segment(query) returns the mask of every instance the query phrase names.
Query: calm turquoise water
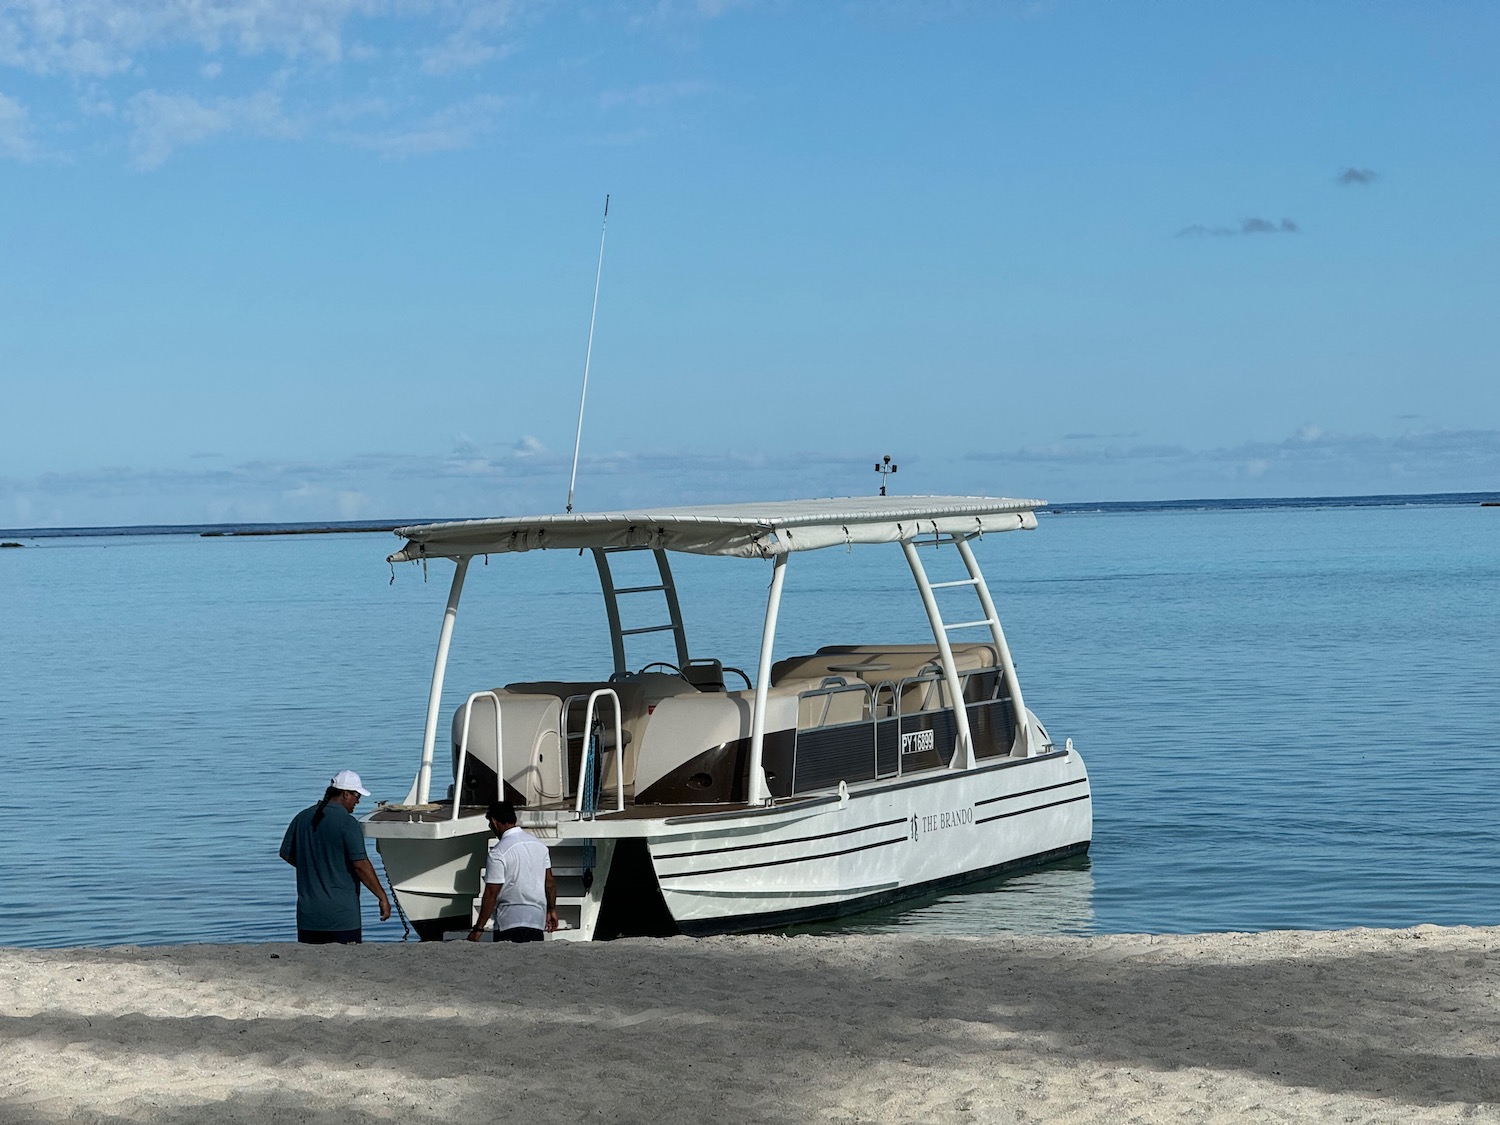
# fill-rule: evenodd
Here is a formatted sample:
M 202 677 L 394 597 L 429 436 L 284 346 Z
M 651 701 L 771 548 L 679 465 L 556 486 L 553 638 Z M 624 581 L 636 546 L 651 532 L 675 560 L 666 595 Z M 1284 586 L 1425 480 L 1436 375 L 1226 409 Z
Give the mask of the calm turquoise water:
M 993 536 L 978 547 L 1016 654 L 1027 700 L 1057 740 L 1072 736 L 1095 780 L 1095 842 L 1089 858 L 969 892 L 861 917 L 838 929 L 1070 933 L 1500 922 L 1500 510 L 1469 506 L 1046 514 L 1037 533 Z M 45 945 L 289 939 L 292 935 L 292 872 L 275 857 L 284 824 L 342 767 L 358 769 L 379 798 L 404 797 L 417 761 L 427 681 L 451 567 L 388 569 L 388 534 L 248 539 L 162 536 L 35 539 L 27 549 L 0 551 L 0 944 Z M 458 622 L 445 713 L 469 691 L 519 678 L 596 674 L 609 663 L 591 560 L 551 552 L 474 565 Z M 836 641 L 927 640 L 926 626 L 896 547 L 793 558 L 779 656 Z M 769 563 L 685 559 L 677 568 L 694 651 L 752 668 Z M 402 928 L 366 916 L 367 936 L 399 939 Z

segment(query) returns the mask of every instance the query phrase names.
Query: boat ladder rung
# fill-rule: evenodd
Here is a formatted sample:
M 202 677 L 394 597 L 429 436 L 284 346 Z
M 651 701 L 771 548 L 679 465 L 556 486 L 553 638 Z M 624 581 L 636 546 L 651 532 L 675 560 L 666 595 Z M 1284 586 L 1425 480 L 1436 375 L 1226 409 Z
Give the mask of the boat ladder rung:
M 614 591 L 617 595 L 655 592 L 660 592 L 666 589 L 665 585 L 658 584 L 656 585 L 647 585 L 631 587 L 618 588 Z
M 970 578 L 930 583 L 930 589 L 938 589 L 967 586 L 972 587 L 978 585 L 978 579 Z
M 997 626 L 997 622 L 993 619 L 988 618 L 978 620 L 956 623 L 944 624 L 944 630 L 953 630 L 966 628 L 989 627 L 993 628 Z
M 671 624 L 652 626 L 620 630 L 620 636 L 626 636 L 658 632 L 675 631 L 675 626 Z

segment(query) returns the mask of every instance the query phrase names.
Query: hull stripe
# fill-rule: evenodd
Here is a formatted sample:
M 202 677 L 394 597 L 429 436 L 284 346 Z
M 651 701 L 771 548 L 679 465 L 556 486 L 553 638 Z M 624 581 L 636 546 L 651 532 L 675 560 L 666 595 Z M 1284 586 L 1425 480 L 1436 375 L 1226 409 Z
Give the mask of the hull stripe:
M 831 852 L 766 861 L 759 863 L 735 865 L 711 869 L 670 873 L 657 873 L 660 880 L 688 878 L 705 875 L 752 870 L 836 857 L 909 841 L 908 834 L 900 837 Z M 974 820 L 976 825 L 1026 814 L 1089 799 L 1092 794 L 1087 793 L 1028 808 L 999 813 Z M 908 823 L 905 817 L 898 821 L 885 822 L 882 826 Z M 776 843 L 792 843 L 797 841 L 781 841 Z M 880 826 L 871 825 L 865 827 L 874 828 Z
M 834 838 L 859 832 L 908 823 L 905 816 L 899 818 L 812 836 L 750 844 L 734 845 L 726 847 L 686 852 L 676 852 L 653 857 L 660 861 L 736 851 L 742 851 L 777 846 L 783 844 L 794 844 Z
M 1089 799 L 1092 794 L 1087 793 L 1072 797 L 1025 809 L 999 813 L 982 818 L 976 818 L 975 824 L 981 824 L 1034 812 L 1067 804 Z
M 687 878 L 706 875 L 750 870 L 837 857 L 895 844 L 904 843 L 909 840 L 909 836 L 903 833 L 900 837 L 826 853 L 794 857 L 751 864 L 737 865 L 712 869 L 665 874 L 657 873 L 660 880 Z M 899 823 L 907 823 L 904 817 Z
M 1015 793 L 1002 795 L 975 802 L 975 808 L 1001 801 L 1033 795 L 1088 782 L 1086 778 L 1077 778 L 1072 780 Z

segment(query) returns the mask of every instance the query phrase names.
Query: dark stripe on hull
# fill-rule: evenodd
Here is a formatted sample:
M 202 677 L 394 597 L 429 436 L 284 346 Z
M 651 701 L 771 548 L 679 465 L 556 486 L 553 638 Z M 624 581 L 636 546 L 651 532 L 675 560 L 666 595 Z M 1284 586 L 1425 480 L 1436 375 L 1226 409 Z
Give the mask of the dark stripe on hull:
M 880 847 L 904 843 L 913 838 L 904 833 L 901 837 L 869 843 L 836 851 L 807 855 L 801 855 L 755 863 L 733 865 L 711 869 L 663 873 L 658 872 L 658 880 L 676 879 L 779 866 L 831 858 Z M 694 854 L 713 854 L 719 852 L 778 846 L 873 830 L 898 824 L 908 824 L 910 817 L 901 818 L 849 829 L 820 836 L 719 849 L 697 853 L 674 853 L 668 856 L 657 857 L 657 860 L 685 858 Z M 1084 794 L 1022 809 L 1013 810 L 975 819 L 973 823 L 979 825 L 1090 799 L 1091 793 Z M 1008 796 L 1019 797 L 1046 790 L 1033 790 Z M 1076 782 L 1070 782 L 1044 788 L 1053 790 Z
M 975 808 L 1005 800 L 1009 800 L 1024 796 L 1028 796 L 1080 784 L 1085 784 L 1088 779 L 1083 777 L 1063 782 L 1010 794 L 1003 794 L 974 802 Z
M 982 818 L 977 818 L 974 823 L 978 825 L 1063 805 L 1090 799 L 1091 793 L 1084 794 L 1024 809 L 995 814 Z
M 734 851 L 747 851 L 755 849 L 826 840 L 870 830 L 907 823 L 908 817 L 902 816 L 892 819 L 856 827 L 815 835 L 782 840 L 745 844 L 739 844 L 723 847 L 670 853 L 653 857 L 656 862 L 685 858 L 691 858 Z
M 790 910 L 677 923 L 683 933 L 692 936 L 764 931 L 806 922 L 824 921 L 862 912 L 929 892 L 956 887 L 988 878 L 1046 864 L 1069 857 L 1087 853 L 1091 841 L 1085 841 L 976 870 L 846 900 Z
M 676 879 L 778 866 L 831 858 L 891 845 L 908 843 L 910 837 L 904 833 L 899 838 L 877 841 L 832 852 L 795 856 L 790 858 L 711 869 L 662 874 L 658 873 L 658 880 Z M 906 817 L 896 823 L 906 823 Z

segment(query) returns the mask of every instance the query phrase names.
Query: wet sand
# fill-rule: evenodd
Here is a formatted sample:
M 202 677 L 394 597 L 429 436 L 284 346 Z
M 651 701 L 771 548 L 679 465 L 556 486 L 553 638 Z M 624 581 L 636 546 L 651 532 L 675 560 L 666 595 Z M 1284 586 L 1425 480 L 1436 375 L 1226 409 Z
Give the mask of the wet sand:
M 347 948 L 262 945 L 0 951 L 0 1122 L 543 1122 L 721 1122 L 1500 1121 L 1500 929 L 1422 927 L 1410 930 L 1082 938 L 752 937 L 529 946 L 377 944 Z

